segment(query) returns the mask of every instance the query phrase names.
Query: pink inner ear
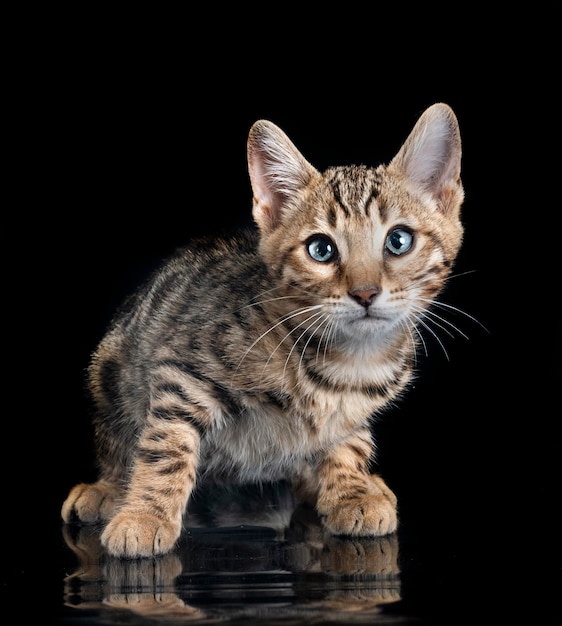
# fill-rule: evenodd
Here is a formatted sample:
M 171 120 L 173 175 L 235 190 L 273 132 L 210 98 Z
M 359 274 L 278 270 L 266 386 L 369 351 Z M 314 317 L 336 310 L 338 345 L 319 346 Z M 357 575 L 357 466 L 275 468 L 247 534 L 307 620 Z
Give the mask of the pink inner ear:
M 443 207 L 449 203 L 449 197 L 443 198 L 444 195 L 451 196 L 451 190 L 446 195 L 445 188 L 457 189 L 457 195 L 462 193 L 462 187 L 459 180 L 460 174 L 461 146 L 457 123 L 453 113 L 446 107 L 441 104 L 437 104 L 425 111 L 418 121 L 393 161 L 420 190 L 431 193 L 438 202 L 444 200 Z
M 267 176 L 264 171 L 263 162 L 259 154 L 251 153 L 248 158 L 250 177 L 254 194 L 253 211 L 253 215 L 256 222 L 260 227 L 270 231 L 277 223 L 279 219 L 279 213 L 281 201 L 278 194 L 269 187 L 267 183 Z
M 273 229 L 278 221 L 276 212 L 272 209 L 271 204 L 260 202 L 254 197 L 254 208 L 253 213 L 255 221 L 262 229 L 269 230 Z
M 307 162 L 287 136 L 277 126 L 265 121 L 260 121 L 251 129 L 248 141 L 248 166 L 254 198 L 253 216 L 257 224 L 263 229 L 270 230 L 276 227 L 284 216 L 284 208 L 288 200 L 308 185 L 316 170 Z

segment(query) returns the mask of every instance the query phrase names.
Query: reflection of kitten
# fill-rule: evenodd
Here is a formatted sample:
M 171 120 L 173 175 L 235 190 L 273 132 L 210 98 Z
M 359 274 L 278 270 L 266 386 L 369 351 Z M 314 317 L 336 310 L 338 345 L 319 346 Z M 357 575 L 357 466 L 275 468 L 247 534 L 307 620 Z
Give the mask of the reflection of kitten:
M 461 245 L 460 207 L 464 198 L 460 177 L 461 142 L 456 117 L 448 106 L 439 102 L 426 110 L 389 166 L 336 166 L 321 173 L 309 164 L 285 134 L 271 122 L 256 121 L 248 138 L 248 163 L 254 198 L 253 215 L 258 229 L 225 239 L 196 241 L 169 260 L 138 293 L 127 301 L 93 356 L 88 382 L 97 408 L 95 423 L 100 477 L 98 483 L 75 485 L 61 509 L 64 521 L 107 522 L 101 540 L 111 555 L 134 557 L 165 553 L 173 548 L 180 534 L 184 513 L 196 482 L 205 478 L 233 482 L 289 480 L 298 496 L 316 507 L 326 529 L 335 534 L 370 536 L 392 533 L 397 527 L 396 498 L 379 476 L 369 473 L 374 450 L 369 419 L 399 398 L 413 376 L 419 322 L 428 325 L 428 310 L 442 289 Z

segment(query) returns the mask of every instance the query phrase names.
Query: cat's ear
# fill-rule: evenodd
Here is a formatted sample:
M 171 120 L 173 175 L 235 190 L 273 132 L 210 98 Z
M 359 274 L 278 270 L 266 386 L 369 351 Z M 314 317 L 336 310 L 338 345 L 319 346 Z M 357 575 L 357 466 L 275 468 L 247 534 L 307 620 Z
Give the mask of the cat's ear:
M 266 120 L 257 120 L 250 129 L 247 145 L 247 154 L 249 173 L 253 194 L 253 217 L 261 230 L 267 232 L 276 227 L 283 215 L 283 210 L 292 197 L 309 184 L 312 177 L 318 175 L 317 171 L 301 154 L 284 132 L 274 124 Z
M 417 192 L 423 195 L 428 194 L 436 203 L 438 208 L 445 213 L 456 213 L 465 197 L 460 179 L 461 165 L 461 141 L 458 122 L 453 110 L 445 103 L 436 103 L 425 110 L 397 154 L 391 162 L 389 168 L 398 168 Z

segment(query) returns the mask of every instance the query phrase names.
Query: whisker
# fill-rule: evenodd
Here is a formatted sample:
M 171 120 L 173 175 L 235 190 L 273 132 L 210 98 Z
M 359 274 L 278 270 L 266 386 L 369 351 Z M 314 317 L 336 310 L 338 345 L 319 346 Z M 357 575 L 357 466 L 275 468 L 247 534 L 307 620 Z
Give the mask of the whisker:
M 326 318 L 327 323 L 319 339 L 318 345 L 316 353 L 316 363 L 318 363 L 319 352 L 327 332 L 326 339 L 324 343 L 323 360 L 323 365 L 325 367 L 328 348 L 333 339 L 335 332 L 334 328 L 335 324 L 332 317 L 327 313 Z
M 421 315 L 416 315 L 417 324 L 423 326 L 435 339 L 440 346 L 447 360 L 449 360 L 449 356 L 444 344 L 439 337 L 428 324 L 424 321 L 424 317 Z M 418 332 L 419 334 L 419 329 Z
M 300 327 L 314 318 L 325 315 L 325 314 L 318 312 L 309 317 L 294 328 L 288 333 L 283 338 L 276 347 L 270 356 L 264 367 L 265 368 L 276 351 L 285 340 L 289 336 Z M 285 372 L 291 356 L 301 338 L 304 336 L 315 322 L 312 322 L 299 336 L 293 344 L 287 355 L 285 360 L 285 364 L 283 370 L 283 379 L 285 376 Z
M 257 338 L 246 350 L 241 357 L 233 375 L 237 372 L 245 358 L 251 351 L 262 339 L 279 326 L 290 319 L 299 315 L 305 314 L 322 307 L 322 305 L 312 305 L 295 311 L 289 314 L 282 316 L 274 325 L 270 327 Z M 277 348 L 282 343 L 281 341 Z
M 420 314 L 420 317 L 423 317 L 445 332 L 449 337 L 454 337 L 454 334 L 447 328 L 444 326 L 446 325 L 451 328 L 458 333 L 464 338 L 468 340 L 468 336 L 457 327 L 449 321 L 429 309 L 424 309 L 421 307 L 416 307 Z
M 244 309 L 276 301 L 279 301 L 289 299 L 300 299 L 300 296 L 294 296 L 287 295 L 266 299 L 261 299 L 255 302 L 251 302 L 237 309 L 238 312 Z M 263 293 L 268 293 L 267 291 Z M 274 291 L 273 290 L 268 291 Z
M 325 312 L 322 316 L 310 325 L 307 330 L 309 330 L 316 323 L 316 328 L 310 334 L 310 336 L 304 345 L 301 352 L 301 356 L 299 360 L 298 371 L 300 371 L 301 366 L 307 346 L 315 335 L 317 331 L 321 326 L 329 321 L 329 315 Z M 302 334 L 297 341 L 298 342 L 302 336 Z M 321 336 L 323 336 L 323 332 Z
M 463 316 L 469 319 L 481 327 L 485 332 L 489 333 L 490 331 L 476 318 L 459 308 L 441 301 L 422 298 L 420 298 L 420 301 L 426 302 L 438 308 L 446 309 L 455 313 Z
M 254 306 L 270 302 L 286 299 L 300 299 L 301 296 L 297 295 L 288 295 L 280 296 L 275 298 L 263 299 L 257 300 L 257 298 L 261 298 L 265 295 L 271 293 L 275 291 L 284 289 L 285 287 L 277 286 L 262 292 L 253 297 L 250 302 L 237 310 L 240 310 Z M 296 288 L 305 296 L 314 296 L 314 294 L 298 286 L 293 286 Z
M 419 338 L 421 344 L 423 348 L 423 352 L 426 357 L 428 356 L 428 351 L 426 343 L 422 333 L 419 330 L 416 325 L 417 319 L 416 315 L 410 314 L 408 317 L 409 324 L 403 321 L 402 324 L 406 329 L 410 337 L 412 344 L 414 348 L 414 355 L 415 363 L 417 363 L 417 350 L 415 350 L 417 343 L 415 339 L 413 330 Z
M 453 278 L 456 278 L 464 276 L 471 274 L 476 273 L 477 270 L 472 269 L 474 270 L 468 270 L 464 272 L 455 273 L 448 276 L 447 281 L 448 281 Z

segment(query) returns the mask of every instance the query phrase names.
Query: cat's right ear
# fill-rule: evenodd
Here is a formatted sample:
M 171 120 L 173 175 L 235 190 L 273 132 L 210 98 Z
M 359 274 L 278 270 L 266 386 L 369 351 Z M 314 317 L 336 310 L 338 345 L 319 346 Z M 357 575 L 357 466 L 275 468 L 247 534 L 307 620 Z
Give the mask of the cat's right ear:
M 249 173 L 253 194 L 253 217 L 262 232 L 269 232 L 278 225 L 291 204 L 291 199 L 310 183 L 312 177 L 320 175 L 317 171 L 303 156 L 283 131 L 273 123 L 266 120 L 257 120 L 250 129 L 247 145 L 247 154 Z

